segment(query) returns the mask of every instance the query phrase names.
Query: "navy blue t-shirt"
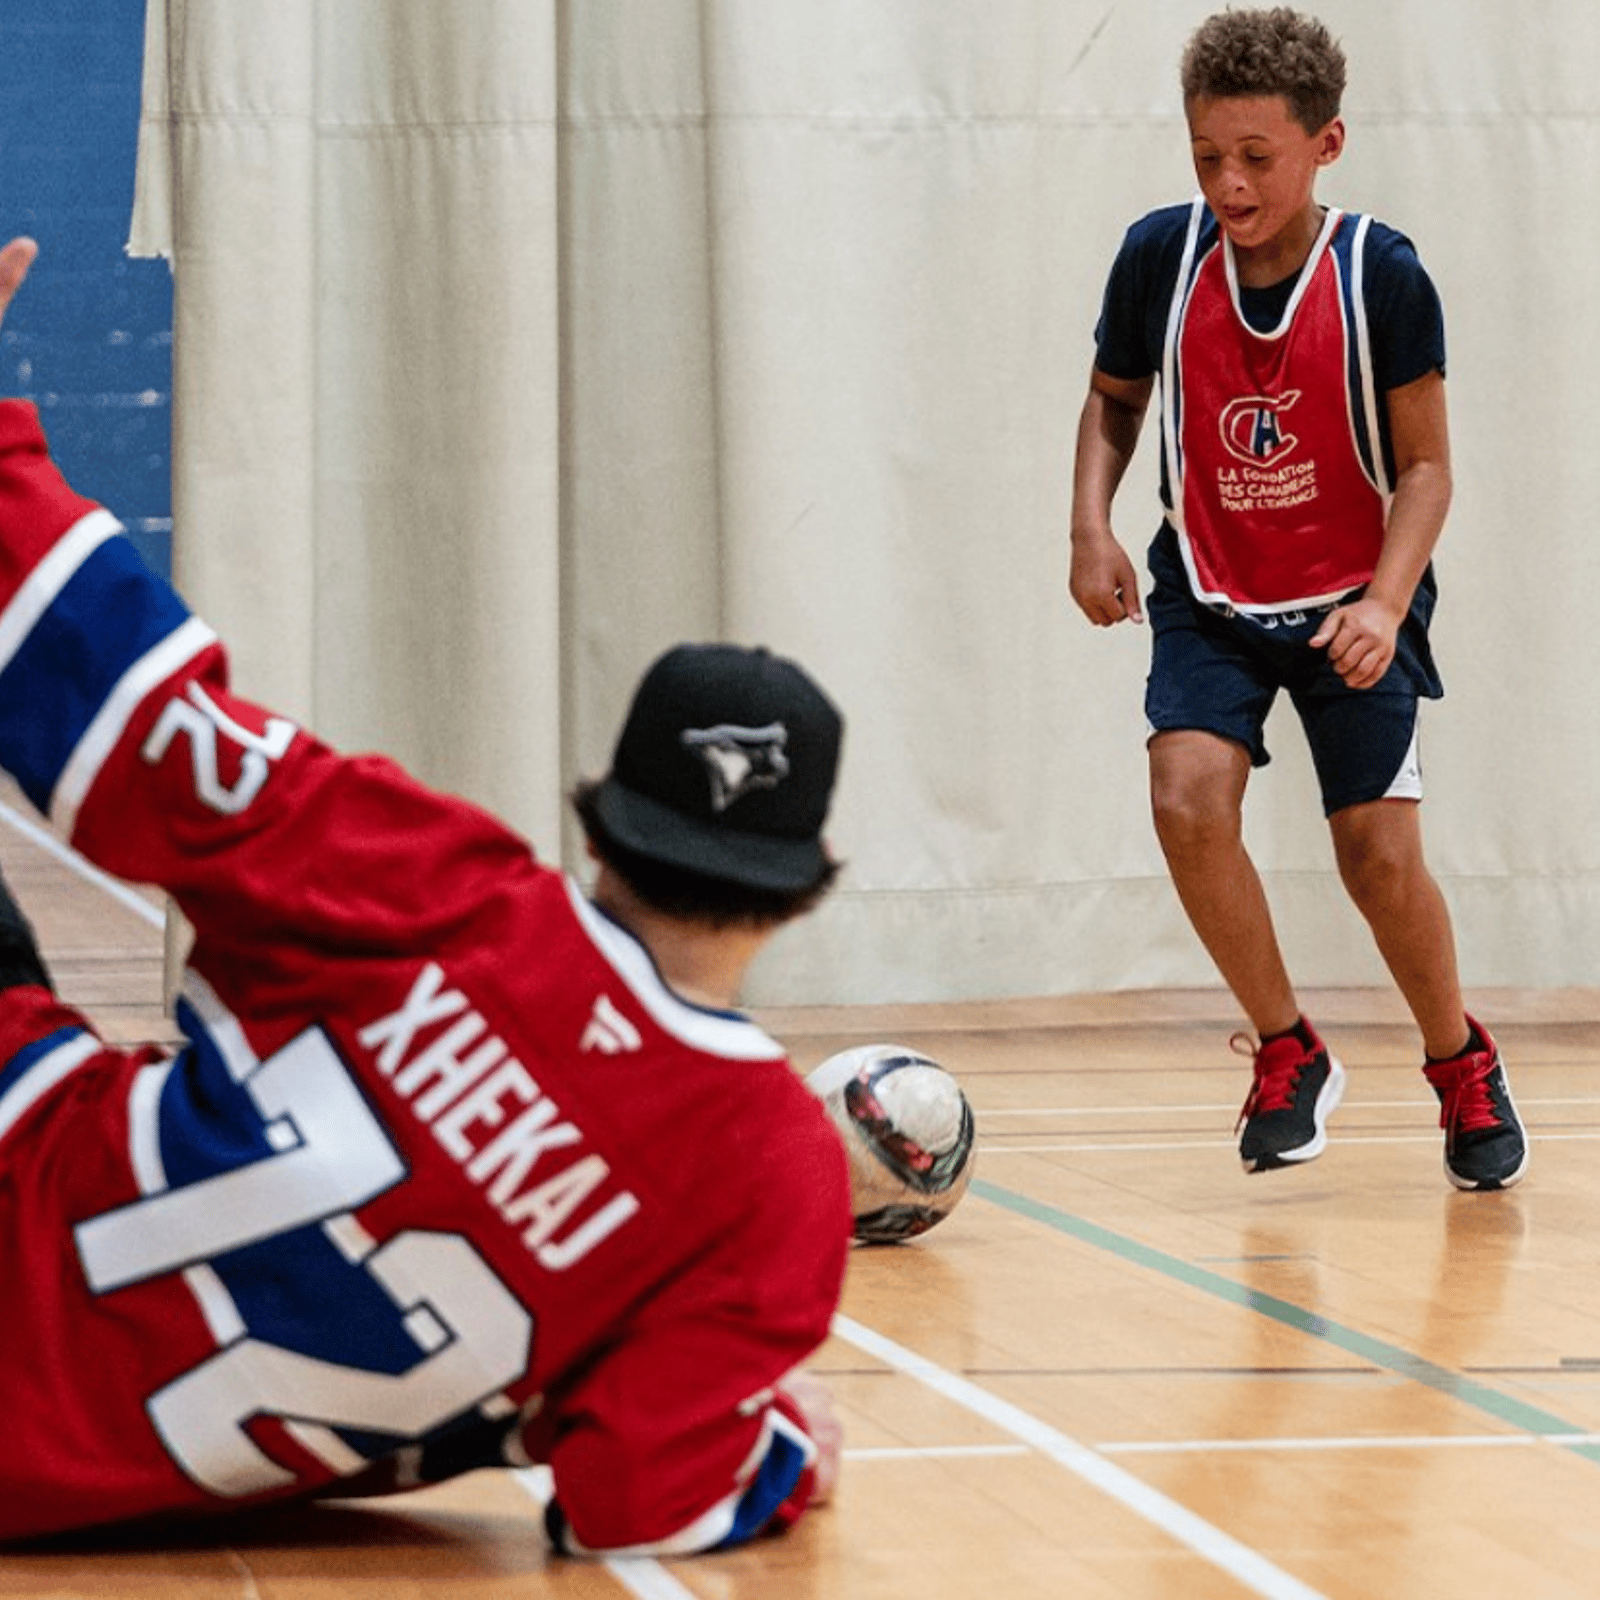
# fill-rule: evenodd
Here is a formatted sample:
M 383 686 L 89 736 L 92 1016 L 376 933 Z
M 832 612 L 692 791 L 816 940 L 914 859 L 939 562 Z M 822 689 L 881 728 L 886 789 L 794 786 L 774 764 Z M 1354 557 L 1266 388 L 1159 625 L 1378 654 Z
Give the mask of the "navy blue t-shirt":
M 1095 332 L 1097 368 L 1112 378 L 1138 382 L 1161 372 L 1167 321 L 1184 253 L 1193 201 L 1151 211 L 1128 229 L 1110 271 Z M 1410 239 L 1372 218 L 1365 247 L 1363 283 L 1374 383 L 1380 396 L 1445 367 L 1445 334 L 1441 300 Z M 1277 327 L 1299 277 L 1298 272 L 1265 289 L 1240 286 L 1240 305 L 1246 321 L 1262 333 Z M 1386 407 L 1377 407 L 1381 450 L 1392 475 L 1393 463 Z M 1215 243 L 1219 230 L 1209 211 L 1204 216 L 1199 247 L 1203 253 Z M 1162 504 L 1170 504 L 1166 465 L 1162 462 Z
M 1187 202 L 1151 212 L 1129 228 L 1110 272 L 1095 334 L 1098 368 L 1113 378 L 1136 381 L 1160 372 L 1167 316 L 1182 258 L 1192 204 Z M 1374 374 L 1380 394 L 1445 368 L 1444 320 L 1439 295 L 1407 236 L 1373 219 L 1366 244 L 1364 282 Z M 1247 321 L 1263 333 L 1277 326 L 1298 274 L 1262 290 L 1241 286 L 1241 308 Z M 1207 232 L 1214 238 L 1216 225 L 1207 218 Z

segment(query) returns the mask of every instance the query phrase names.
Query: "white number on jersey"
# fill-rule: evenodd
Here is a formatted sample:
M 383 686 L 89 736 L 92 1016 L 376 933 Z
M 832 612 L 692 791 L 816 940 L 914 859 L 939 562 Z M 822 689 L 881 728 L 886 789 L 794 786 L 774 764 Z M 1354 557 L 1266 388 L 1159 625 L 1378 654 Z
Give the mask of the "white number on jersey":
M 498 1398 L 526 1370 L 534 1320 L 465 1238 L 413 1229 L 376 1244 L 348 1213 L 406 1176 L 400 1156 L 326 1036 L 311 1029 L 251 1071 L 242 1084 L 283 1149 L 240 1167 L 175 1188 L 165 1188 L 80 1224 L 74 1232 L 91 1288 L 101 1294 L 150 1278 L 199 1268 L 231 1251 L 319 1223 L 386 1293 L 399 1320 L 424 1353 L 403 1373 L 380 1372 L 305 1355 L 243 1333 L 149 1398 L 146 1409 L 174 1460 L 194 1481 L 218 1496 L 239 1497 L 290 1486 L 295 1476 L 263 1451 L 244 1429 L 260 1415 L 285 1419 L 306 1439 L 318 1429 L 350 1428 L 412 1442 Z M 151 1128 L 142 1167 L 148 1171 L 157 1137 Z
M 196 794 L 203 804 L 224 815 L 238 815 L 255 799 L 270 772 L 270 762 L 285 754 L 297 729 L 292 722 L 273 716 L 260 736 L 241 726 L 212 701 L 198 683 L 190 682 L 185 697 L 175 697 L 166 705 L 141 749 L 141 757 L 152 766 L 160 760 L 175 737 L 181 734 L 190 740 Z M 221 783 L 217 744 L 223 737 L 242 748 L 239 775 L 230 789 Z

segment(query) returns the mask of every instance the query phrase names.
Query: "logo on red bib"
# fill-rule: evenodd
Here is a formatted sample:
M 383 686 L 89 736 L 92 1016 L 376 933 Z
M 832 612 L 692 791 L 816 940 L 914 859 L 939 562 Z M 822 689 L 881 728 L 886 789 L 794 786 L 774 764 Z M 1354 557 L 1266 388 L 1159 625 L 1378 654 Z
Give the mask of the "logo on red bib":
M 1292 452 L 1298 443 L 1298 437 L 1284 428 L 1283 417 L 1302 396 L 1297 388 L 1277 397 L 1255 395 L 1234 400 L 1223 409 L 1219 421 L 1221 436 L 1226 449 L 1235 457 L 1254 466 L 1271 466 Z

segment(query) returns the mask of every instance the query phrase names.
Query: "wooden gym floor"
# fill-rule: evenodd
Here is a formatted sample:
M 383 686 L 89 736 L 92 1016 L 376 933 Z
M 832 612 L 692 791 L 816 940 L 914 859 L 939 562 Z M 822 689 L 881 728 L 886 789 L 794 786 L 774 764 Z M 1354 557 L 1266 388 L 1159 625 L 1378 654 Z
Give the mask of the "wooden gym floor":
M 786 1538 L 725 1555 L 674 1563 L 549 1561 L 537 1520 L 540 1476 L 483 1475 L 393 1501 L 321 1508 L 172 1541 L 107 1541 L 0 1555 L 0 1596 L 64 1600 L 545 1600 L 1239 1600 L 1393 1600 L 1595 1596 L 1600 1580 L 1600 1261 L 1593 1173 L 1600 1136 L 1600 992 L 1477 992 L 1470 998 L 1501 1040 L 1535 1148 L 1530 1178 L 1507 1195 L 1458 1195 L 1443 1178 L 1435 1110 L 1400 1006 L 1386 992 L 1313 993 L 1307 1004 L 1352 1072 L 1329 1152 L 1306 1170 L 1245 1177 L 1231 1135 L 1248 1068 L 1227 1049 L 1237 1015 L 1220 993 L 1161 993 L 966 1006 L 764 1013 L 803 1069 L 849 1044 L 888 1039 L 922 1048 L 961 1075 L 979 1117 L 978 1179 L 954 1218 L 914 1245 L 855 1252 L 836 1332 L 817 1357 L 844 1411 L 848 1446 L 837 1500 Z M 14 804 L 0 804 L 0 862 L 36 923 L 62 990 L 122 1041 L 161 1035 L 162 915 L 155 901 L 80 875 Z

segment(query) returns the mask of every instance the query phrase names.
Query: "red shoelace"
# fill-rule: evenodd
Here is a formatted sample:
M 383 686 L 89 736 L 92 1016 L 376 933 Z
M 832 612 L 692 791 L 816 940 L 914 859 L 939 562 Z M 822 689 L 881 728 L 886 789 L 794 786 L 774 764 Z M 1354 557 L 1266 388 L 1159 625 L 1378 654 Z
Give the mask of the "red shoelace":
M 1451 1144 L 1460 1133 L 1491 1130 L 1501 1126 L 1488 1090 L 1488 1080 L 1494 1068 L 1495 1058 L 1491 1051 L 1475 1051 L 1451 1061 L 1425 1066 L 1425 1074 L 1442 1097 L 1440 1123 Z
M 1236 1123 L 1236 1131 L 1253 1115 L 1285 1110 L 1292 1106 L 1302 1070 L 1316 1054 L 1293 1036 L 1283 1037 L 1258 1046 L 1248 1034 L 1238 1033 L 1229 1042 L 1236 1054 L 1254 1057 L 1254 1081 Z

